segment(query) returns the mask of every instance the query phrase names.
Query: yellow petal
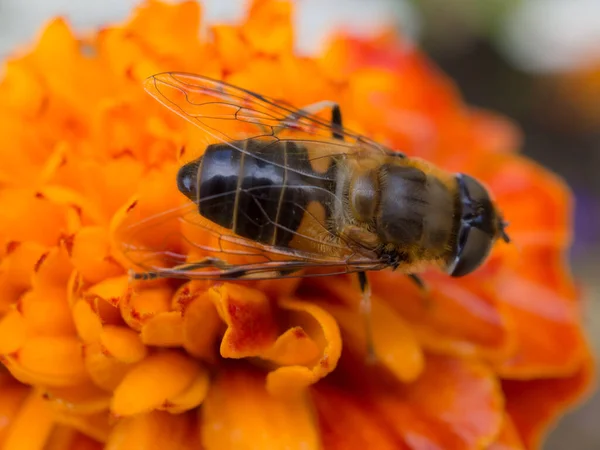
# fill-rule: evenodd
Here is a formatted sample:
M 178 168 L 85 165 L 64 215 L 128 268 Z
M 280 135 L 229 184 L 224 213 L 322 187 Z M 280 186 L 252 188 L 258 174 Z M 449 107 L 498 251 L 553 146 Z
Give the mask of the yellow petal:
M 88 343 L 98 342 L 102 331 L 102 324 L 99 317 L 92 309 L 88 302 L 81 300 L 75 303 L 72 314 L 76 329 L 79 336 L 83 342 Z
M 137 414 L 150 411 L 169 403 L 171 399 L 177 397 L 190 387 L 201 371 L 206 370 L 195 361 L 181 353 L 169 350 L 157 353 L 146 358 L 135 366 L 125 377 L 115 391 L 111 407 L 112 411 L 116 416 Z
M 143 343 L 147 345 L 166 347 L 178 347 L 182 346 L 184 341 L 183 324 L 183 317 L 179 311 L 171 311 L 157 314 L 146 322 L 142 327 L 140 336 Z
M 320 356 L 320 349 L 316 342 L 306 333 L 302 327 L 296 326 L 287 330 L 281 335 L 277 339 L 273 346 L 261 355 L 261 358 L 267 359 L 279 365 L 302 365 L 309 364 Z
M 87 380 L 87 374 L 83 363 L 81 343 L 74 337 L 30 337 L 23 345 L 17 354 L 17 360 L 21 369 L 34 379 L 36 384 L 62 386 L 75 385 Z
M 212 386 L 201 410 L 202 432 L 202 443 L 207 450 L 235 449 L 239 450 L 262 449 L 294 449 L 311 450 L 320 448 L 317 426 L 307 397 L 302 395 L 287 399 L 278 398 L 270 395 L 264 387 L 264 378 L 259 374 L 249 371 L 244 371 L 232 368 L 224 371 Z
M 27 325 L 22 316 L 16 309 L 6 314 L 0 321 L 0 354 L 8 354 L 16 352 L 23 344 L 27 336 Z
M 139 334 L 130 328 L 108 325 L 103 327 L 100 337 L 100 344 L 107 352 L 118 360 L 127 363 L 135 363 L 145 358 L 147 354 L 147 348 L 141 341 Z
M 107 391 L 112 393 L 121 382 L 131 366 L 120 361 L 109 355 L 104 352 L 99 343 L 94 343 L 85 347 L 83 353 L 86 370 L 95 385 Z
M 3 446 L 3 450 L 20 450 L 24 449 L 37 450 L 42 450 L 46 440 L 50 434 L 53 426 L 53 416 L 52 412 L 41 395 L 37 391 L 32 391 L 22 406 L 10 427 Z M 35 424 L 35 432 L 32 432 L 32 424 Z
M 219 332 L 223 327 L 223 323 L 210 299 L 210 294 L 206 292 L 193 300 L 185 310 L 183 314 L 183 345 L 187 352 L 196 357 L 211 361 L 215 359 L 216 353 L 214 344 L 219 336 Z
M 210 383 L 209 375 L 207 371 L 200 371 L 197 377 L 187 389 L 180 394 L 170 399 L 161 409 L 173 413 L 180 413 L 191 409 L 201 404 L 205 399 L 209 389 Z

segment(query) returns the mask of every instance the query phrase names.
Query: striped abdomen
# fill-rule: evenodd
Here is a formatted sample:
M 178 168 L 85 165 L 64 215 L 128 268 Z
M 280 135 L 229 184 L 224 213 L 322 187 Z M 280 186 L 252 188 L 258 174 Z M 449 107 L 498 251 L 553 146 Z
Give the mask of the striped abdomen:
M 327 217 L 331 214 L 331 192 L 335 192 L 334 164 L 323 174 L 313 169 L 308 158 L 308 152 L 305 147 L 290 141 L 271 142 L 251 139 L 227 144 L 214 144 L 209 146 L 202 157 L 183 166 L 178 173 L 178 189 L 198 205 L 200 215 L 240 236 L 268 245 L 288 246 L 299 228 L 310 203 L 318 202 L 324 207 Z M 244 153 L 234 147 L 245 148 Z

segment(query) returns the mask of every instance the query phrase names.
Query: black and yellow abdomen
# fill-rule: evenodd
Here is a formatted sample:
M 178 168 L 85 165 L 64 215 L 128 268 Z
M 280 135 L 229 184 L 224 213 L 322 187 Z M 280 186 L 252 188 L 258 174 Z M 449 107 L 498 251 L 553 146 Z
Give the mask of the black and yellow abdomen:
M 242 237 L 267 245 L 287 247 L 295 236 L 311 203 L 318 202 L 323 206 L 327 216 L 331 215 L 331 193 L 335 191 L 335 163 L 324 173 L 317 172 L 311 165 L 306 147 L 290 141 L 250 140 L 210 145 L 201 157 L 185 165 L 180 169 L 177 180 L 179 190 L 198 205 L 198 211 L 202 216 Z

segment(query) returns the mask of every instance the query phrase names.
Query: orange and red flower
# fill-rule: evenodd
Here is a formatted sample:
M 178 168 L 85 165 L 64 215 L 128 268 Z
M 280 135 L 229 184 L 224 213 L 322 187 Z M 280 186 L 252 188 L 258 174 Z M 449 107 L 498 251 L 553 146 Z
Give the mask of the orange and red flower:
M 62 19 L 48 24 L 33 51 L 8 61 L 0 89 L 0 350 L 0 444 L 5 448 L 159 448 L 448 449 L 537 449 L 548 426 L 589 389 L 592 377 L 591 356 L 582 330 L 578 295 L 564 258 L 571 239 L 571 196 L 561 180 L 513 152 L 521 145 L 517 129 L 502 118 L 466 107 L 453 86 L 417 49 L 390 33 L 368 41 L 339 36 L 319 58 L 295 57 L 289 2 L 256 0 L 241 26 L 212 25 L 206 38 L 199 37 L 200 7 L 192 1 L 172 5 L 151 1 L 138 9 L 126 25 L 108 27 L 87 39 L 77 38 Z M 153 214 L 175 203 L 174 177 L 180 146 L 194 147 L 194 131 L 147 96 L 140 86 L 146 75 L 175 70 L 205 74 L 299 105 L 332 98 L 341 103 L 348 126 L 409 154 L 426 158 L 446 169 L 469 173 L 487 183 L 509 221 L 513 246 L 498 246 L 485 267 L 460 281 L 431 271 L 423 275 L 431 291 L 425 296 L 399 274 L 384 272 L 372 274 L 374 338 L 379 363 L 367 366 L 358 291 L 349 277 L 214 284 L 207 282 L 174 283 L 163 280 L 131 284 L 126 273 L 127 264 L 115 245 L 118 227 L 132 212 Z M 139 197 L 150 201 L 131 207 Z M 169 234 L 165 228 L 155 238 Z

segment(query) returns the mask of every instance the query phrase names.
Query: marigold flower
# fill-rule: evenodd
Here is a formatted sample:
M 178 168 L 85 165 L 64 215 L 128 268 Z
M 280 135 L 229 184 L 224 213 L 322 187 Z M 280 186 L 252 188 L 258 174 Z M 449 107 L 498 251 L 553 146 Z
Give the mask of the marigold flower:
M 140 7 L 125 25 L 110 26 L 88 38 L 77 37 L 61 18 L 49 22 L 32 52 L 7 60 L 0 88 L 0 350 L 0 445 L 4 448 L 176 448 L 431 449 L 537 449 L 548 426 L 587 392 L 592 378 L 591 356 L 582 331 L 577 291 L 564 258 L 571 239 L 571 196 L 561 180 L 515 153 L 520 143 L 516 127 L 498 116 L 466 107 L 453 86 L 419 51 L 391 33 L 364 40 L 340 35 L 319 58 L 300 58 L 294 55 L 290 3 L 272 0 L 256 0 L 241 26 L 212 25 L 206 38 L 199 37 L 201 9 L 194 1 L 172 4 L 151 1 Z M 424 275 L 430 291 L 426 297 L 397 272 L 372 273 L 374 342 L 379 363 L 367 366 L 358 290 L 350 277 L 224 283 L 155 281 L 130 283 L 126 272 L 131 263 L 118 251 L 118 226 L 132 217 L 161 211 L 179 201 L 174 186 L 179 150 L 197 145 L 195 131 L 146 95 L 141 88 L 143 78 L 162 71 L 187 71 L 219 78 L 300 106 L 323 99 L 339 100 L 350 128 L 446 168 L 472 174 L 488 184 L 509 222 L 514 245 L 497 247 L 485 267 L 458 281 L 432 271 Z M 157 240 L 174 234 L 166 227 L 151 234 Z

